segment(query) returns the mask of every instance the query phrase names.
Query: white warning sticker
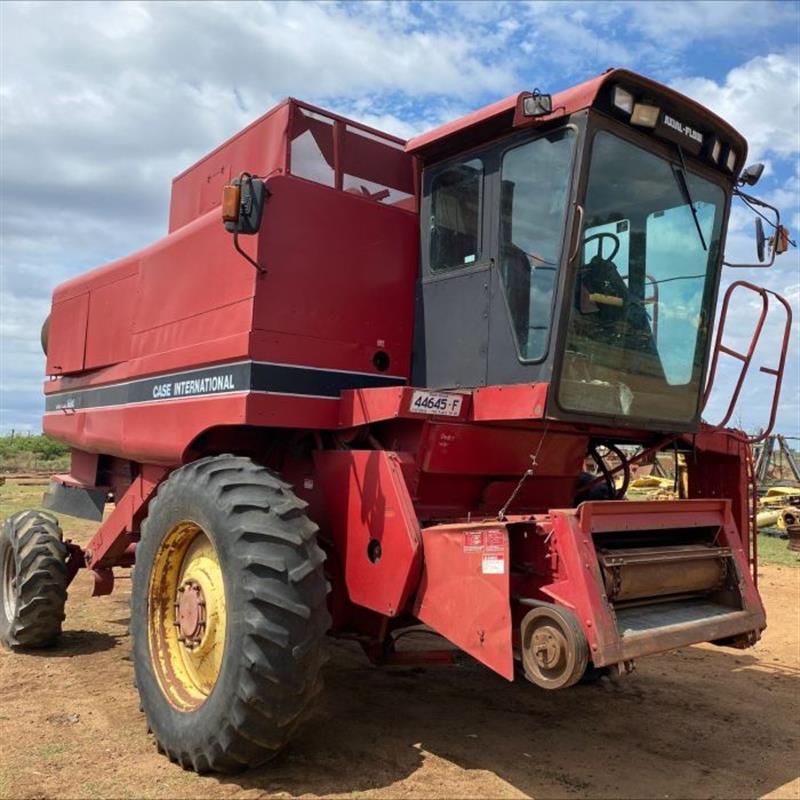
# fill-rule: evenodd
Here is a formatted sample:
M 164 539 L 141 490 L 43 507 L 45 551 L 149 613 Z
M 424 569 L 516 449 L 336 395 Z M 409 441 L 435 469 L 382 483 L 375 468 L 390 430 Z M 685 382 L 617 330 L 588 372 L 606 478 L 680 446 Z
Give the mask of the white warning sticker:
M 505 562 L 504 555 L 500 555 L 484 555 L 482 558 L 482 574 L 505 574 Z

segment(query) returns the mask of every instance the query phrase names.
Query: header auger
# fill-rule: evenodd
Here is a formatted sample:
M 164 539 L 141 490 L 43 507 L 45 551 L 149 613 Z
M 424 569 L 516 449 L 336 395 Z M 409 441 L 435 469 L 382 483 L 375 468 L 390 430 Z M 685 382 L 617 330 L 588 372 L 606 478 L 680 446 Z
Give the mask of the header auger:
M 265 762 L 283 747 L 319 693 L 325 635 L 356 638 L 374 663 L 451 662 L 454 650 L 403 651 L 397 635 L 421 623 L 510 681 L 520 674 L 542 689 L 564 689 L 601 670 L 629 671 L 637 658 L 699 642 L 747 648 L 766 626 L 757 588 L 747 435 L 700 421 L 709 360 L 733 351 L 711 337 L 731 198 L 758 170 L 744 170 L 747 147 L 742 135 L 700 105 L 642 76 L 616 69 L 557 95 L 522 92 L 407 142 L 289 98 L 173 180 L 168 236 L 139 252 L 58 286 L 48 323 L 45 431 L 73 448 L 70 473 L 54 476 L 45 504 L 50 511 L 83 516 L 102 523 L 88 546 L 64 541 L 50 512 L 15 515 L 3 527 L 0 637 L 10 646 L 52 644 L 60 629 L 66 586 L 80 568 L 94 572 L 96 595 L 113 591 L 115 572 L 136 565 L 132 593 L 133 659 L 143 709 L 160 748 L 189 769 L 230 771 Z M 663 449 L 673 450 L 686 466 L 678 499 L 656 503 L 624 500 L 631 465 Z M 776 211 L 771 260 L 788 240 Z M 786 348 L 772 370 L 779 391 Z

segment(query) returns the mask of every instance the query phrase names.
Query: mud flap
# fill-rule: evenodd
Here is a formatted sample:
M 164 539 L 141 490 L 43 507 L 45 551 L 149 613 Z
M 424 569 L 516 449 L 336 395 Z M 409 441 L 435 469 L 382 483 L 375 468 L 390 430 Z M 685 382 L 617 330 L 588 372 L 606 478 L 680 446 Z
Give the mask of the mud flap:
M 94 521 L 101 521 L 108 494 L 108 490 L 104 488 L 90 488 L 66 485 L 57 481 L 51 481 L 48 491 L 43 494 L 43 507 L 54 512 Z
M 388 451 L 332 451 L 315 452 L 315 462 L 327 505 L 329 524 L 336 546 L 337 556 L 342 560 L 348 596 L 351 602 L 393 618 L 405 611 L 408 600 L 418 580 L 421 558 L 419 526 L 403 472 L 403 459 L 400 454 Z
M 422 530 L 424 561 L 422 577 L 414 606 L 415 616 L 473 657 L 509 680 L 513 680 L 512 626 L 509 591 L 509 543 L 506 525 L 497 522 L 433 526 Z

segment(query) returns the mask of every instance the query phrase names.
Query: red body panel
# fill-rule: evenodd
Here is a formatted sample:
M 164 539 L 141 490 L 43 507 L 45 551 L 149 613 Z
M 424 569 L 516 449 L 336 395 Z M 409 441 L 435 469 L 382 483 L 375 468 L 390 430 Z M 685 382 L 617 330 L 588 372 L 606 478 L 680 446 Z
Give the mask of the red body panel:
M 87 276 L 88 291 L 54 305 L 53 341 L 63 325 L 74 325 L 75 305 L 89 318 L 86 350 L 103 368 L 44 384 L 46 395 L 110 385 L 177 370 L 245 360 L 297 365 L 405 379 L 410 368 L 415 273 L 409 270 L 417 249 L 417 216 L 289 176 L 271 180 L 268 220 L 251 249 L 263 251 L 269 272 L 262 277 L 230 247 L 230 240 L 213 213 L 205 215 L 112 269 Z M 246 392 L 236 397 L 181 400 L 154 397 L 108 408 L 54 410 L 45 415 L 44 431 L 84 450 L 131 458 L 137 461 L 178 465 L 194 439 L 207 429 L 221 425 L 333 428 L 338 425 L 337 400 Z M 71 343 L 67 352 L 54 347 L 52 359 L 62 355 L 72 373 L 83 368 L 83 341 L 76 350 L 73 336 L 60 336 L 58 340 Z M 298 221 L 309 212 L 319 219 L 318 235 L 298 249 Z M 106 320 L 109 293 L 121 302 L 109 337 L 95 320 Z M 385 374 L 372 363 L 376 352 L 386 352 L 391 362 Z M 361 318 L 351 313 L 353 286 L 365 287 L 355 299 L 365 311 Z M 106 365 L 112 353 L 121 356 L 128 351 L 131 357 L 116 365 Z M 72 295 L 78 286 L 72 281 L 60 291 Z M 370 301 L 386 296 L 386 306 Z M 373 268 L 377 258 L 383 269 Z
M 229 235 L 221 228 L 216 214 L 211 212 L 163 239 L 160 247 L 153 247 L 140 259 L 133 330 L 133 356 L 158 353 L 199 342 L 208 342 L 231 333 L 231 319 L 238 320 L 237 331 L 248 331 L 252 312 L 252 299 L 255 295 L 257 274 L 242 258 L 231 252 Z M 245 313 L 236 314 L 236 306 L 241 304 Z
M 75 297 L 71 297 L 59 302 L 54 301 L 50 318 L 49 340 L 52 341 L 52 346 L 48 347 L 47 368 L 48 374 L 57 375 L 81 372 L 84 367 L 84 357 L 89 306 L 89 294 L 82 294 Z
M 170 233 L 219 206 L 223 185 L 246 170 L 255 175 L 264 175 L 283 172 L 287 169 L 288 151 L 286 134 L 293 105 L 287 100 L 278 105 L 179 175 L 173 179 L 169 221 Z
M 176 400 L 169 403 L 157 402 L 75 412 L 51 412 L 44 417 L 44 428 L 48 434 L 65 441 L 80 442 L 82 449 L 127 458 L 144 463 L 161 464 L 174 467 L 180 462 L 182 451 L 198 436 L 210 426 L 235 424 L 245 419 L 247 403 L 244 395 L 220 397 Z
M 411 592 L 416 587 L 422 555 L 419 526 L 397 454 L 384 451 L 324 451 L 315 453 L 316 474 L 324 490 L 327 510 L 327 527 L 344 568 L 345 582 L 351 602 L 393 618 L 404 610 Z
M 548 384 L 540 383 L 508 386 L 496 386 L 479 388 L 474 392 L 472 419 L 477 421 L 508 420 L 514 419 L 525 420 L 543 418 L 547 400 Z
M 137 295 L 138 284 L 137 275 L 122 275 L 118 279 L 91 292 L 91 304 L 89 311 L 84 364 L 86 371 L 126 361 L 131 357 L 134 306 L 130 300 Z
M 495 522 L 431 527 L 423 530 L 424 565 L 413 614 L 459 647 L 509 680 L 513 680 L 512 623 L 509 593 L 510 556 L 508 538 L 504 524 Z
M 390 361 L 386 372 L 403 377 L 409 376 L 416 270 L 409 267 L 416 263 L 418 248 L 418 216 L 392 207 L 385 207 L 357 195 L 337 192 L 307 181 L 282 176 L 268 182 L 271 193 L 259 239 L 259 254 L 269 273 L 258 282 L 252 324 L 255 333 L 269 332 L 270 336 L 259 336 L 251 354 L 256 359 L 377 373 L 372 360 L 378 350 L 388 354 Z

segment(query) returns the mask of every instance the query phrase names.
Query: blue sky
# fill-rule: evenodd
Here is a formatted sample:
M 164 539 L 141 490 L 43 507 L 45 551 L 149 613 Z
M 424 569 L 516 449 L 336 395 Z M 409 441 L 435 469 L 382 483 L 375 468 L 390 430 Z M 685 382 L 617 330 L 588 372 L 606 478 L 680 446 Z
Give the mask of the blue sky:
M 752 158 L 768 165 L 756 192 L 779 205 L 795 237 L 800 231 L 800 6 L 793 2 L 676 2 L 323 3 L 0 3 L 0 430 L 40 430 L 43 360 L 37 339 L 53 287 L 67 278 L 139 248 L 165 234 L 171 177 L 287 95 L 294 95 L 407 137 L 522 89 L 559 90 L 613 66 L 632 68 L 697 98 L 737 127 L 750 141 Z M 790 297 L 797 317 L 800 303 L 798 250 L 783 255 L 773 270 L 750 274 L 728 272 L 727 278 L 750 278 Z M 798 435 L 798 329 L 796 323 L 778 423 L 783 431 Z M 753 429 L 763 422 L 768 384 L 763 378 L 749 385 L 733 421 Z M 739 211 L 733 216 L 727 250 L 730 259 L 751 256 L 751 215 Z M 754 309 L 745 301 L 733 312 L 734 341 L 742 339 Z M 777 325 L 769 326 L 759 355 L 768 360 L 777 336 Z M 708 411 L 712 420 L 722 397 Z

